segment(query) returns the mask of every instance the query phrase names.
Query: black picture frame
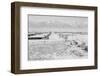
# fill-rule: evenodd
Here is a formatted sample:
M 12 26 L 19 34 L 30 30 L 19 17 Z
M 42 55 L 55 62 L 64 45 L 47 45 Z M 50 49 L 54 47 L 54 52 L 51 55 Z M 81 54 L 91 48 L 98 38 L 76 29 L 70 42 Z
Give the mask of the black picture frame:
M 49 72 L 65 71 L 81 70 L 96 69 L 97 69 L 97 53 L 98 55 L 97 50 L 97 32 L 98 34 L 97 27 L 98 29 L 97 24 L 97 7 L 91 6 L 87 6 L 71 5 L 55 4 L 39 3 L 23 2 L 15 2 L 11 3 L 11 72 L 17 74 L 33 73 L 36 73 Z M 94 17 L 95 15 L 94 23 L 95 21 L 94 26 L 95 27 L 94 30 L 95 30 L 94 33 L 95 34 L 94 39 L 94 51 L 95 49 L 94 58 L 94 64 L 95 65 L 91 66 L 92 65 L 88 66 L 72 67 L 66 67 L 58 68 L 54 68 L 38 69 L 31 69 L 31 70 L 29 69 L 25 70 L 21 70 L 20 67 L 20 31 L 21 33 L 20 28 L 20 7 L 23 7 L 21 6 L 30 7 L 40 7 L 53 8 L 68 9 L 72 9 L 87 10 L 93 10 L 95 12 Z

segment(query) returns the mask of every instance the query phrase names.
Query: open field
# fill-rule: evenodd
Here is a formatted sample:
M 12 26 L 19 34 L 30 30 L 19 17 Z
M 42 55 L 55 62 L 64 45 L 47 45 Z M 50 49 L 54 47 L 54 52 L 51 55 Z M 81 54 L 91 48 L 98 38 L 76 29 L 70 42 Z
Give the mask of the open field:
M 64 39 L 60 40 L 62 39 L 57 39 L 57 40 L 54 38 L 54 39 L 34 40 L 28 40 L 29 45 L 28 48 L 29 49 L 28 54 L 28 60 L 49 60 L 64 59 L 81 59 L 88 58 L 88 49 L 87 36 L 89 36 L 85 34 L 85 35 L 78 34 L 70 35 L 66 33 L 65 35 L 64 33 L 62 37 L 61 33 L 57 33 L 57 34 L 60 38 L 60 36 Z M 50 38 L 54 37 L 54 36 L 53 36 Z M 55 38 L 56 37 L 58 36 L 55 36 Z

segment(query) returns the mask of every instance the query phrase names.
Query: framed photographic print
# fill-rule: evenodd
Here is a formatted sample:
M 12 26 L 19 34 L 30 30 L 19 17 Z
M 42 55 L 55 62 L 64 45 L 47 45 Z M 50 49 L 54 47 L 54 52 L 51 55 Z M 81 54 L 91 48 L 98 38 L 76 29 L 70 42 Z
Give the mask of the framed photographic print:
M 11 5 L 11 72 L 16 74 L 29 73 L 51 72 L 62 71 L 82 70 L 91 69 L 96 69 L 97 67 L 97 7 L 93 6 L 88 6 L 70 5 L 52 4 L 40 3 L 36 3 L 18 2 L 13 2 Z

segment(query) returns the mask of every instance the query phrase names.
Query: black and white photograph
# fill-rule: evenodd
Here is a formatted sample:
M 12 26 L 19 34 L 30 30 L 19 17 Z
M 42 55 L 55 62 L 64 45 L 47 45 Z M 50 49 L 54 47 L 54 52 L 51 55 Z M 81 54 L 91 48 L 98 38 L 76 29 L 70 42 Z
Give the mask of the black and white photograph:
M 97 22 L 97 7 L 91 6 L 71 5 L 57 4 L 39 3 L 19 2 L 15 2 L 11 4 L 11 39 L 11 72 L 16 74 L 35 73 L 51 72 L 66 71 L 82 70 L 91 69 L 97 69 L 97 53 L 98 55 L 97 48 Z
M 88 57 L 88 17 L 74 16 L 65 16 L 49 15 L 39 15 L 29 14 L 28 17 L 28 59 L 29 61 L 44 60 L 62 60 L 67 59 L 65 60 L 72 59 L 87 59 Z

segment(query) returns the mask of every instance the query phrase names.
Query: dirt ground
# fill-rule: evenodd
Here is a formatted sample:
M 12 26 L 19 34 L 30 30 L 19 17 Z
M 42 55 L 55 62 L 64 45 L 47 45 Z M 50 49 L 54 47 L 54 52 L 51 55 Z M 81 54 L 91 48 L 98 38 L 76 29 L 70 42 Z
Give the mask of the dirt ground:
M 78 59 L 82 58 L 80 59 L 88 58 L 88 51 L 83 50 L 79 47 L 78 47 L 75 45 L 68 44 L 67 42 L 63 41 L 55 41 L 41 40 L 36 40 L 38 41 L 34 40 L 28 40 L 29 45 L 28 49 L 29 47 L 28 52 L 28 60 L 49 60 L 64 59 Z

